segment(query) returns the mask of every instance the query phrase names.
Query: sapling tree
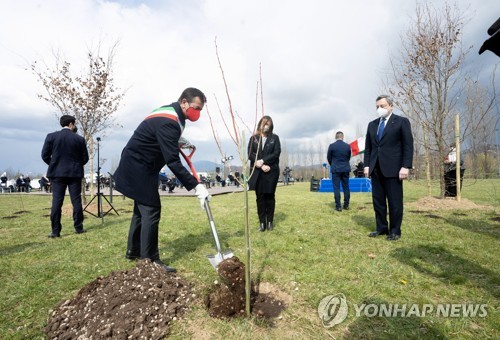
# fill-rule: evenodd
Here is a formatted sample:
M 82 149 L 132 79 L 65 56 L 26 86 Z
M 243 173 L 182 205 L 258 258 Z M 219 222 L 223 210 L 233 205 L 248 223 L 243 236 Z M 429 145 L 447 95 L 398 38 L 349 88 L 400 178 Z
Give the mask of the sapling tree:
M 216 54 L 224 85 L 228 107 L 228 112 L 224 114 L 215 96 L 215 101 L 226 131 L 237 150 L 238 156 L 242 165 L 242 176 L 236 179 L 243 188 L 244 196 L 246 256 L 245 277 L 245 290 L 246 312 L 247 316 L 251 315 L 250 304 L 251 282 L 251 248 L 249 214 L 248 189 L 247 183 L 249 179 L 253 174 L 255 167 L 249 169 L 246 138 L 246 133 L 253 135 L 255 131 L 257 118 L 259 114 L 258 102 L 260 97 L 261 111 L 260 115 L 264 117 L 264 104 L 261 67 L 259 65 L 259 81 L 257 82 L 255 120 L 252 129 L 246 124 L 233 108 L 229 88 L 219 54 L 216 39 L 215 44 Z M 223 149 L 218 132 L 214 126 L 210 112 L 207 106 L 207 110 L 214 138 L 222 158 L 226 155 Z

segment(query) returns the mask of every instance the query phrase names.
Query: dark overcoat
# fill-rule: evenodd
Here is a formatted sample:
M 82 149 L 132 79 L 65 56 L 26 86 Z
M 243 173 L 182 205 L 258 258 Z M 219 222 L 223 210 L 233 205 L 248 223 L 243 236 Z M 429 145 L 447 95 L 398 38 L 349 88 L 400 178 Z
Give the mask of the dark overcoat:
M 261 137 L 257 135 L 251 136 L 248 146 L 248 155 L 250 163 L 250 172 L 254 169 L 252 174 L 248 182 L 250 190 L 255 190 L 257 186 L 262 190 L 262 193 L 273 193 L 275 192 L 280 172 L 279 165 L 279 159 L 281 151 L 281 148 L 279 136 L 275 134 L 270 134 L 267 138 L 264 147 L 262 147 Z M 266 173 L 259 168 L 254 168 L 255 160 L 263 159 L 265 165 L 270 166 L 271 170 Z
M 378 160 L 380 168 L 384 177 L 399 177 L 399 172 L 402 167 L 412 169 L 413 151 L 413 139 L 410 122 L 407 118 L 392 114 L 386 124 L 380 142 L 377 137 L 377 133 L 380 122 L 380 118 L 375 119 L 369 123 L 367 130 L 365 145 L 364 161 L 365 167 L 369 167 L 369 173 L 372 173 Z
M 118 191 L 141 204 L 157 207 L 161 206 L 158 188 L 159 184 L 159 173 L 165 163 L 180 182 L 189 190 L 193 189 L 198 183 L 194 176 L 182 165 L 179 154 L 179 142 L 185 123 L 185 117 L 180 107 L 179 103 L 175 102 L 170 105 L 164 106 L 156 110 L 144 120 L 138 127 L 122 152 L 119 165 L 113 177 Z
M 331 173 L 337 173 L 350 172 L 350 163 L 349 163 L 351 156 L 351 149 L 350 145 L 341 140 L 338 140 L 331 144 L 330 145 L 327 154 L 327 160 L 330 165 Z
M 89 157 L 85 139 L 68 128 L 63 128 L 62 130 L 48 134 L 42 147 L 41 156 L 44 162 L 49 165 L 46 176 L 49 178 L 63 177 L 74 178 L 84 178 L 84 165 L 88 162 Z

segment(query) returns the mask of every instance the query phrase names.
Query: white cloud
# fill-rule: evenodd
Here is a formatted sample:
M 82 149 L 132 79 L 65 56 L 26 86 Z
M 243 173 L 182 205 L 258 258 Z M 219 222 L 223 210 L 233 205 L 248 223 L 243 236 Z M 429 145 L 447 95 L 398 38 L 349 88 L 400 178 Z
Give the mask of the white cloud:
M 44 173 L 45 167 L 39 156 L 45 134 L 58 128 L 53 109 L 35 96 L 43 90 L 26 67 L 35 60 L 49 64 L 53 61 L 53 50 L 60 50 L 76 72 L 84 68 L 87 50 L 102 42 L 101 51 L 106 51 L 115 41 L 119 40 L 115 63 L 115 83 L 127 92 L 116 118 L 123 128 L 111 130 L 103 140 L 101 156 L 110 160 L 118 158 L 122 149 L 138 124 L 153 108 L 175 101 L 185 87 L 196 86 L 206 93 L 211 114 L 228 153 L 235 153 L 220 120 L 214 94 L 226 115 L 228 106 L 225 90 L 215 53 L 214 41 L 216 37 L 234 109 L 250 126 L 254 124 L 256 87 L 259 76 L 259 64 L 262 65 L 265 112 L 275 120 L 275 131 L 287 145 L 288 152 L 297 149 L 307 150 L 309 144 L 333 139 L 334 131 L 343 130 L 348 139 L 354 139 L 360 131 L 364 131 L 369 120 L 374 118 L 373 103 L 381 88 L 381 80 L 388 68 L 388 55 L 398 51 L 400 34 L 405 30 L 415 6 L 412 2 L 381 0 L 367 2 L 301 1 L 279 1 L 259 0 L 246 2 L 225 0 L 159 1 L 50 0 L 42 1 L 28 0 L 24 1 L 0 0 L 0 112 L 3 122 L 0 143 L 7 146 L 0 167 Z M 460 5 L 463 9 L 470 2 L 470 20 L 463 40 L 477 45 L 470 54 L 476 54 L 469 64 L 480 63 L 484 69 L 491 69 L 497 58 L 484 54 L 478 62 L 477 50 L 488 27 L 496 18 L 491 18 L 496 1 L 462 0 Z M 220 158 L 207 117 L 204 111 L 202 117 L 196 124 L 189 124 L 184 135 L 200 146 L 196 159 L 212 160 Z M 12 147 L 17 135 L 21 142 Z

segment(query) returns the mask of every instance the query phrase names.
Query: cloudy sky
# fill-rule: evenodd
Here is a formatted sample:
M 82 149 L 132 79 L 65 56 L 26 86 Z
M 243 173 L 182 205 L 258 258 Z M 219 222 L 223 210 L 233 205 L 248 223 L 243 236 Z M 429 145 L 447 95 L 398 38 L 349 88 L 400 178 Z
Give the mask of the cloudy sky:
M 226 116 L 228 106 L 222 79 L 215 52 L 215 36 L 226 76 L 234 109 L 249 126 L 253 126 L 256 109 L 256 85 L 259 78 L 259 63 L 262 68 L 265 113 L 273 117 L 276 131 L 290 153 L 310 149 L 312 145 L 324 144 L 333 139 L 335 131 L 344 130 L 348 142 L 358 137 L 359 131 L 365 131 L 368 121 L 375 118 L 374 99 L 382 90 L 382 80 L 387 76 L 389 56 L 398 52 L 401 34 L 407 29 L 415 8 L 415 1 L 387 0 L 356 1 L 300 0 L 281 1 L 269 0 L 238 1 L 222 0 L 125 0 L 121 1 L 91 0 L 0 0 L 0 171 L 10 170 L 36 174 L 45 172 L 46 167 L 39 156 L 46 134 L 60 128 L 53 108 L 36 97 L 44 91 L 26 66 L 35 61 L 51 64 L 54 60 L 53 51 L 59 50 L 77 73 L 84 70 L 87 51 L 100 43 L 102 52 L 119 40 L 114 67 L 115 85 L 127 92 L 115 119 L 124 127 L 111 130 L 102 137 L 100 152 L 105 161 L 102 171 L 109 171 L 118 163 L 120 152 L 141 120 L 153 109 L 176 100 L 184 88 L 192 86 L 204 91 L 208 99 L 208 108 L 214 118 L 227 155 L 237 153 L 220 121 L 215 96 Z M 463 33 L 464 46 L 474 45 L 466 61 L 469 68 L 486 78 L 498 59 L 491 51 L 478 56 L 477 51 L 487 37 L 486 30 L 500 16 L 500 2 L 496 0 L 459 0 L 458 4 L 470 19 Z M 220 155 L 214 140 L 205 109 L 199 121 L 188 125 L 183 135 L 199 147 L 195 159 L 220 162 Z M 438 6 L 442 1 L 432 1 Z

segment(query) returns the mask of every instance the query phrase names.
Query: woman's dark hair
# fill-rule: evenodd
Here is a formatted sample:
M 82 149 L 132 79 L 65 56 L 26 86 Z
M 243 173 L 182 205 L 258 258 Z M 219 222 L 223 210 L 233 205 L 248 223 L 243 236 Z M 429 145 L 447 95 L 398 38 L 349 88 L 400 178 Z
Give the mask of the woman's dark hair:
M 269 122 L 270 127 L 268 132 L 266 133 L 271 134 L 272 134 L 274 126 L 272 118 L 269 116 L 263 116 L 259 121 L 257 126 L 256 135 L 260 135 L 262 133 L 262 129 L 264 125 L 266 125 L 265 123 Z

